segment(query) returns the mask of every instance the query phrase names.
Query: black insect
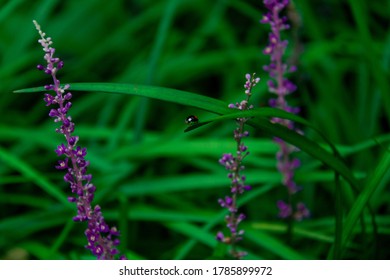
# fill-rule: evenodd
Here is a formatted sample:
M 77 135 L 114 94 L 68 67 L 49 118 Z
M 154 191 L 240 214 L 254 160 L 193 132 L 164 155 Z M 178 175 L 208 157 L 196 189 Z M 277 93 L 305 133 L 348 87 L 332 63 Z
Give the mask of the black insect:
M 199 120 L 197 116 L 193 115 L 188 116 L 185 120 L 185 123 L 189 125 L 192 125 L 198 123 Z

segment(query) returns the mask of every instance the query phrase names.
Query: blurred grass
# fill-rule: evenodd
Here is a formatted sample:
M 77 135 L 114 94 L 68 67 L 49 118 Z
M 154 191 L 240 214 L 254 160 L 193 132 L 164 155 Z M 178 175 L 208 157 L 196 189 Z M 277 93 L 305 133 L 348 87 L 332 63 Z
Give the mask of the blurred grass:
M 262 79 L 253 97 L 255 107 L 266 105 L 270 96 L 266 88 L 267 74 L 261 68 L 269 59 L 261 53 L 268 40 L 268 27 L 258 23 L 264 10 L 261 1 L 222 0 L 218 1 L 106 1 L 0 0 L 0 149 L 0 258 L 55 259 L 93 259 L 83 247 L 86 243 L 84 235 L 85 225 L 70 222 L 76 210 L 65 200 L 70 191 L 62 179 L 63 175 L 54 168 L 57 158 L 54 149 L 64 140 L 54 132 L 56 126 L 48 117 L 42 94 L 14 94 L 13 90 L 45 85 L 49 79 L 35 69 L 35 65 L 42 62 L 43 55 L 32 20 L 36 19 L 48 35 L 52 37 L 58 55 L 66 64 L 58 75 L 63 83 L 90 82 L 109 82 L 153 85 L 197 93 L 231 103 L 243 99 L 244 73 L 256 72 Z M 117 225 L 122 234 L 120 248 L 128 257 L 142 259 L 203 259 L 216 257 L 220 249 L 214 240 L 216 232 L 224 229 L 224 214 L 216 200 L 229 192 L 225 169 L 217 163 L 222 153 L 235 151 L 232 136 L 235 122 L 225 121 L 183 134 L 185 117 L 193 113 L 203 120 L 215 116 L 211 113 L 166 102 L 117 95 L 73 92 L 73 105 L 71 112 L 81 144 L 89 149 L 87 156 L 97 189 L 96 197 L 110 225 Z M 289 100 L 302 108 L 301 116 L 311 122 L 337 146 L 350 169 L 363 187 L 358 195 L 354 194 L 345 182 L 341 180 L 344 228 L 342 259 L 389 259 L 390 205 L 388 161 L 390 34 L 387 27 L 390 8 L 389 1 L 309 1 L 295 0 L 295 7 L 301 18 L 301 24 L 282 34 L 290 43 L 287 56 L 298 58 L 298 71 L 292 75 L 299 89 Z M 277 217 L 275 202 L 285 196 L 275 165 L 275 146 L 269 137 L 250 129 L 252 137 L 246 141 L 252 154 L 246 158 L 246 175 L 254 190 L 242 198 L 242 208 L 248 218 L 243 224 L 248 234 L 240 245 L 253 259 L 326 259 L 334 242 L 335 192 L 332 172 L 304 153 L 299 153 L 303 164 L 295 176 L 304 189 L 299 195 L 312 210 L 312 218 L 295 225 L 293 243 L 287 244 L 284 236 L 285 226 Z M 375 212 L 376 230 L 367 209 L 369 203 Z M 306 135 L 322 144 L 322 140 L 309 129 Z M 361 223 L 351 224 L 350 216 L 363 218 Z

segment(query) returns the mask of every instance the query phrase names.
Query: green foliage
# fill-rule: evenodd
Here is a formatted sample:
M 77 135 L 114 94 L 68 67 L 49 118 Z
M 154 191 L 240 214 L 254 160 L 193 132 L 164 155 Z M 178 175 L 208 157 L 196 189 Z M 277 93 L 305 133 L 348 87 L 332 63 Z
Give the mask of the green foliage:
M 43 60 L 32 19 L 36 19 L 47 34 L 53 38 L 56 54 L 66 62 L 58 75 L 62 82 L 70 83 L 73 96 L 70 114 L 76 124 L 75 134 L 80 136 L 80 144 L 88 149 L 87 157 L 97 190 L 95 199 L 109 223 L 117 225 L 121 233 L 121 251 L 132 259 L 204 259 L 227 258 L 225 248 L 215 240 L 216 231 L 224 230 L 225 211 L 216 202 L 230 191 L 224 168 L 217 163 L 223 153 L 234 151 L 234 117 L 241 116 L 252 117 L 248 123 L 251 135 L 245 142 L 251 153 L 245 160 L 247 181 L 254 189 L 241 197 L 239 204 L 247 218 L 243 223 L 246 233 L 239 247 L 249 252 L 248 259 L 389 259 L 387 247 L 390 243 L 389 142 L 389 88 L 390 42 L 386 26 L 390 6 L 382 1 L 294 1 L 302 25 L 284 33 L 289 42 L 287 57 L 297 58 L 298 71 L 291 76 L 299 88 L 288 101 L 303 108 L 299 117 L 266 107 L 270 95 L 266 87 L 267 74 L 261 68 L 269 59 L 260 52 L 267 42 L 268 29 L 258 23 L 264 10 L 261 1 L 98 1 L 28 1 L 10 0 L 0 4 L 0 110 L 2 116 L 0 125 L 0 258 L 55 259 L 92 259 L 85 248 L 84 224 L 71 222 L 76 210 L 67 200 L 70 190 L 63 180 L 63 173 L 53 168 L 57 160 L 54 150 L 64 139 L 54 132 L 55 127 L 39 92 L 49 80 L 33 68 Z M 296 173 L 297 182 L 304 188 L 300 195 L 312 211 L 311 219 L 294 224 L 292 239 L 287 243 L 285 223 L 277 218 L 276 201 L 286 196 L 276 169 L 274 135 L 299 147 L 302 165 Z M 228 109 L 227 104 L 243 100 L 244 74 L 255 72 L 261 79 L 251 99 L 256 109 L 243 113 Z M 304 130 L 304 136 L 267 121 L 271 116 L 291 118 Z M 189 127 L 183 122 L 188 115 L 198 115 L 199 123 Z M 36 93 L 13 92 L 24 88 Z

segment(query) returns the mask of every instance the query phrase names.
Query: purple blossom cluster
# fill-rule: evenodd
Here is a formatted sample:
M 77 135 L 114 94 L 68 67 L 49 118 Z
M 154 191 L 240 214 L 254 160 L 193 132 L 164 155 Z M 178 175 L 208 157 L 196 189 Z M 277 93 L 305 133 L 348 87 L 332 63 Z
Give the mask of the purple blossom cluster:
M 295 114 L 299 113 L 299 108 L 290 106 L 285 97 L 296 90 L 296 85 L 286 77 L 286 74 L 296 71 L 296 66 L 290 66 L 283 62 L 283 55 L 288 44 L 288 40 L 282 40 L 279 32 L 291 28 L 287 22 L 287 17 L 279 15 L 281 11 L 288 6 L 290 0 L 264 0 L 264 4 L 268 11 L 263 17 L 260 22 L 264 24 L 269 24 L 271 28 L 269 35 L 269 42 L 263 53 L 270 56 L 270 64 L 263 67 L 268 72 L 271 78 L 268 82 L 268 87 L 270 92 L 275 94 L 277 98 L 272 98 L 268 101 L 270 106 Z M 277 163 L 277 167 L 279 171 L 283 176 L 282 181 L 283 185 L 287 188 L 289 197 L 288 201 L 291 201 L 291 196 L 301 189 L 294 181 L 294 177 L 295 169 L 300 166 L 299 160 L 292 155 L 297 149 L 280 139 L 275 137 L 275 141 L 279 146 L 279 150 L 276 155 Z M 298 220 L 309 217 L 310 213 L 304 204 L 300 202 L 293 208 L 290 202 L 278 201 L 277 206 L 279 210 L 279 217 L 284 218 L 291 218 Z M 290 129 L 298 131 L 295 127 L 293 121 L 279 118 L 273 118 L 272 122 L 280 124 Z
M 74 221 L 87 222 L 88 226 L 85 232 L 88 242 L 86 246 L 98 259 L 114 259 L 119 252 L 116 247 L 119 243 L 119 233 L 116 227 L 109 227 L 105 221 L 99 205 L 92 207 L 92 202 L 96 188 L 91 182 L 93 176 L 87 173 L 87 168 L 90 162 L 85 159 L 88 150 L 77 145 L 79 137 L 72 135 L 76 126 L 68 114 L 68 112 L 72 105 L 70 101 L 72 94 L 68 91 L 70 85 L 61 85 L 56 76 L 58 70 L 62 68 L 64 64 L 59 58 L 54 57 L 55 50 L 52 46 L 52 41 L 50 37 L 46 37 L 46 34 L 42 32 L 40 27 L 36 21 L 33 21 L 38 31 L 41 38 L 37 41 L 41 44 L 45 53 L 44 58 L 46 62 L 46 66 L 38 65 L 37 68 L 53 78 L 53 84 L 44 86 L 46 90 L 55 92 L 54 96 L 50 94 L 46 93 L 44 99 L 47 107 L 53 105 L 57 107 L 50 110 L 49 116 L 53 118 L 56 123 L 61 123 L 56 132 L 64 135 L 66 143 L 60 144 L 55 151 L 58 156 L 65 156 L 65 158 L 58 161 L 57 169 L 66 171 L 64 179 L 70 186 L 73 196 L 68 197 L 69 201 L 77 205 L 77 214 L 73 219 Z
M 219 241 L 231 245 L 230 254 L 235 258 L 239 259 L 245 256 L 247 252 L 238 251 L 236 247 L 236 243 L 241 240 L 244 233 L 244 231 L 238 229 L 239 223 L 245 219 L 245 215 L 241 213 L 238 213 L 237 200 L 238 196 L 251 189 L 251 187 L 245 183 L 246 179 L 245 175 L 241 175 L 241 171 L 245 169 L 242 161 L 249 153 L 247 146 L 242 141 L 242 139 L 249 136 L 249 132 L 244 130 L 244 125 L 248 118 L 237 118 L 236 122 L 237 126 L 234 131 L 234 139 L 236 142 L 236 155 L 229 153 L 223 155 L 219 162 L 228 172 L 228 177 L 231 182 L 230 190 L 232 195 L 221 198 L 218 201 L 221 207 L 226 208 L 229 213 L 225 218 L 226 223 L 229 230 L 229 235 L 225 236 L 222 232 L 218 232 L 216 238 Z M 249 99 L 252 94 L 252 89 L 260 80 L 260 78 L 256 78 L 255 75 L 246 74 L 246 82 L 244 86 L 245 90 L 246 98 L 240 102 L 235 104 L 229 104 L 229 108 L 232 108 L 240 110 L 247 110 L 253 108 L 253 106 L 248 104 Z

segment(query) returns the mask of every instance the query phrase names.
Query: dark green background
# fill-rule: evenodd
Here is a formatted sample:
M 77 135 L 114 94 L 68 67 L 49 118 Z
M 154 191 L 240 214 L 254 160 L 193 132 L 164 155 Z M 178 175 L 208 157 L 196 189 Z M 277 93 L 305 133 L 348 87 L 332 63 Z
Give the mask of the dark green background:
M 244 74 L 256 72 L 261 81 L 254 91 L 252 102 L 255 107 L 267 106 L 271 94 L 267 91 L 268 74 L 261 69 L 270 60 L 261 51 L 267 45 L 269 26 L 258 23 L 265 9 L 261 1 L 209 1 L 205 0 L 131 1 L 54 1 L 0 0 L 0 258 L 53 259 L 79 259 L 94 258 L 83 247 L 87 242 L 84 236 L 85 224 L 75 224 L 70 220 L 75 214 L 74 205 L 63 201 L 70 192 L 62 179 L 64 174 L 54 168 L 57 160 L 54 150 L 64 139 L 53 131 L 56 126 L 48 116 L 49 111 L 39 93 L 12 93 L 17 89 L 41 86 L 50 82 L 49 77 L 36 70 L 36 64 L 43 63 L 43 55 L 32 20 L 36 19 L 48 35 L 53 38 L 56 53 L 66 64 L 58 75 L 62 83 L 87 82 L 113 82 L 151 85 L 179 89 L 220 99 L 230 104 L 244 99 Z M 71 113 L 81 145 L 88 148 L 87 157 L 97 190 L 96 199 L 110 225 L 117 225 L 122 234 L 120 250 L 132 259 L 211 259 L 219 249 L 214 238 L 217 231 L 225 229 L 223 210 L 216 201 L 230 192 L 225 169 L 217 163 L 223 152 L 234 152 L 233 121 L 226 121 L 184 134 L 184 119 L 193 113 L 202 120 L 214 115 L 200 110 L 160 101 L 112 94 L 74 92 Z M 339 148 L 349 167 L 363 184 L 368 176 L 374 172 L 382 155 L 388 152 L 390 101 L 389 89 L 390 35 L 389 31 L 390 1 L 336 0 L 311 1 L 295 0 L 292 14 L 299 18 L 281 35 L 290 41 L 285 58 L 298 65 L 298 71 L 290 76 L 299 89 L 289 97 L 289 102 L 302 108 L 300 115 L 316 126 Z M 252 259 L 326 259 L 334 238 L 334 177 L 332 171 L 304 153 L 299 154 L 303 166 L 296 172 L 296 180 L 305 189 L 297 196 L 311 208 L 312 218 L 296 224 L 292 242 L 287 244 L 284 233 L 287 226 L 277 218 L 276 200 L 285 198 L 286 194 L 276 170 L 274 156 L 277 149 L 271 138 L 249 128 L 251 135 L 246 141 L 252 154 L 245 159 L 247 179 L 255 190 L 249 192 L 242 209 L 248 217 L 243 226 L 246 230 L 244 241 L 239 243 Z M 387 259 L 390 229 L 388 171 L 370 199 L 377 226 L 376 231 L 367 210 L 363 212 L 362 220 L 354 229 L 350 242 L 341 257 L 347 259 Z M 343 212 L 346 216 L 357 198 L 345 182 L 341 182 L 343 189 Z M 316 141 L 322 141 L 315 133 L 302 127 L 306 136 Z M 52 190 L 60 191 L 63 199 L 57 199 Z

